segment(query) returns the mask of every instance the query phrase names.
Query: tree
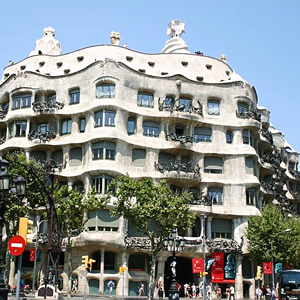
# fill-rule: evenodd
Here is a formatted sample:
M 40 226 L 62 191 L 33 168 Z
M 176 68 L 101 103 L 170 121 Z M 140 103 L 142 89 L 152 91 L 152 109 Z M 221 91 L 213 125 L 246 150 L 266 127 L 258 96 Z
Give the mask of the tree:
M 115 198 L 115 207 L 113 211 L 114 215 L 119 214 L 127 219 L 144 235 L 149 238 L 150 242 L 151 260 L 150 278 L 148 294 L 148 298 L 153 298 L 153 294 L 155 285 L 155 272 L 157 257 L 158 253 L 162 250 L 164 241 L 170 234 L 174 227 L 180 228 L 184 230 L 194 225 L 195 215 L 189 210 L 189 204 L 192 199 L 192 195 L 185 191 L 178 193 L 172 191 L 167 183 L 163 180 L 155 184 L 151 178 L 147 178 L 136 180 L 130 178 L 126 175 L 118 178 L 109 185 L 109 190 Z
M 257 263 L 261 263 L 264 261 L 271 261 L 273 256 L 274 262 L 282 262 L 283 264 L 288 263 L 294 268 L 300 266 L 300 218 L 295 216 L 289 218 L 282 213 L 276 206 L 269 204 L 264 207 L 261 216 L 253 216 L 248 219 L 248 227 L 246 235 L 249 242 L 248 248 L 253 258 Z M 286 229 L 291 229 L 290 232 L 285 232 Z M 272 250 L 271 247 L 271 239 L 272 241 Z

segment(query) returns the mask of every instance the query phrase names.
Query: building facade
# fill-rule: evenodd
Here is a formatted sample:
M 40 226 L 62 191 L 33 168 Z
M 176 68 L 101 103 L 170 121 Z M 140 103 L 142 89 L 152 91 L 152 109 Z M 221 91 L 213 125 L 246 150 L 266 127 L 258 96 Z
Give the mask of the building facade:
M 177 269 L 177 281 L 183 284 L 187 282 L 199 282 L 198 274 L 192 274 L 192 258 L 202 257 L 202 236 L 207 238 L 206 257 L 215 257 L 217 252 L 222 254 L 220 259 L 224 274 L 220 275 L 212 268 L 208 275 L 208 282 L 217 283 L 225 289 L 228 284 L 235 284 L 237 298 L 254 295 L 254 268 L 247 251 L 247 244 L 244 238 L 248 216 L 259 215 L 264 203 L 273 202 L 290 213 L 298 213 L 300 178 L 297 168 L 298 154 L 285 140 L 283 134 L 270 125 L 268 109 L 258 105 L 255 88 L 232 70 L 227 63 L 224 55 L 219 59 L 206 56 L 200 53 L 191 54 L 181 36 L 184 31 L 184 23 L 172 20 L 168 28 L 169 39 L 160 54 L 150 54 L 140 53 L 119 45 L 119 33 L 112 33 L 110 45 L 92 46 L 62 55 L 59 42 L 55 40 L 53 28 L 45 28 L 43 39 L 37 40 L 35 48 L 26 59 L 6 66 L 0 85 L 0 149 L 2 154 L 23 148 L 28 158 L 39 160 L 53 159 L 58 162 L 66 162 L 66 167 L 56 174 L 60 183 L 85 191 L 94 186 L 99 193 L 105 193 L 107 187 L 113 178 L 127 173 L 133 178 L 151 177 L 156 181 L 164 178 L 174 190 L 188 189 L 195 195 L 190 207 L 198 216 L 194 227 L 183 233 L 189 242 L 184 251 L 178 254 Z M 88 220 L 85 231 L 73 240 L 73 276 L 78 279 L 79 291 L 83 291 L 85 269 L 81 265 L 81 255 L 88 255 L 96 260 L 93 271 L 88 274 L 88 294 L 108 294 L 107 282 L 111 279 L 116 283 L 114 292 L 120 295 L 124 289 L 126 295 L 136 295 L 141 280 L 147 285 L 149 278 L 149 250 L 146 242 L 126 219 L 109 216 L 110 203 L 106 210 L 95 211 Z M 157 280 L 163 280 L 166 291 L 170 282 L 169 252 L 163 250 L 158 258 Z M 235 270 L 234 275 L 225 274 L 225 264 L 233 257 Z M 66 265 L 62 259 L 61 268 L 62 287 L 67 288 Z M 129 269 L 123 276 L 119 274 L 119 266 L 125 266 Z M 205 226 L 200 225 L 205 215 Z M 13 270 L 10 280 L 14 281 Z

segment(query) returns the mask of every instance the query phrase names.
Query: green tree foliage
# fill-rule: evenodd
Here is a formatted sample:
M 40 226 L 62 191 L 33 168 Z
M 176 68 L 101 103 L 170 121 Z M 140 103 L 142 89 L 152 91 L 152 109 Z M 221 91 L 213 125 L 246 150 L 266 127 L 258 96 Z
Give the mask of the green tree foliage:
M 300 218 L 295 216 L 289 218 L 285 215 L 275 206 L 270 204 L 265 206 L 262 212 L 261 216 L 253 216 L 248 219 L 248 227 L 246 235 L 249 242 L 248 248 L 253 258 L 257 263 L 261 263 L 265 261 L 271 261 L 273 255 L 274 263 L 280 262 L 284 264 L 288 263 L 295 268 L 300 266 Z M 292 229 L 288 232 L 284 231 L 288 229 Z M 271 247 L 271 240 L 272 242 L 272 250 Z
M 151 251 L 152 255 L 149 288 L 149 298 L 153 297 L 155 269 L 158 252 L 163 249 L 163 242 L 170 234 L 174 226 L 183 230 L 193 226 L 195 219 L 195 215 L 189 210 L 189 204 L 193 196 L 185 191 L 181 193 L 176 193 L 172 191 L 166 181 L 161 181 L 155 184 L 151 178 L 146 178 L 138 180 L 131 179 L 128 175 L 119 178 L 110 185 L 109 188 L 115 198 L 115 208 L 112 213 L 121 215 L 127 219 L 144 235 L 149 238 L 151 246 Z

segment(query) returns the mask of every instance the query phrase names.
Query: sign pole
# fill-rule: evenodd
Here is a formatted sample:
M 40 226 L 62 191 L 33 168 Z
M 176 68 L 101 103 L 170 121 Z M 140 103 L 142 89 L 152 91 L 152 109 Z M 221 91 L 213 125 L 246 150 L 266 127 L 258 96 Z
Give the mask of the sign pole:
M 86 293 L 87 279 L 87 269 L 85 269 L 85 276 L 84 287 L 84 291 L 83 300 L 86 300 Z
M 18 256 L 18 260 L 17 273 L 17 283 L 16 296 L 16 300 L 19 300 L 20 292 L 21 275 L 22 261 L 22 254 Z

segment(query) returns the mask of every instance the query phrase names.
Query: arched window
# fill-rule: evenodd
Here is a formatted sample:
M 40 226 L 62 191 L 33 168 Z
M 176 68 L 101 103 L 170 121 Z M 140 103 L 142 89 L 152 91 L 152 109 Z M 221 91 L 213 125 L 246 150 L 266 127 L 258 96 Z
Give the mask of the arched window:
M 115 84 L 113 83 L 99 83 L 101 84 L 97 84 L 96 89 L 96 98 L 114 98 L 115 96 Z

